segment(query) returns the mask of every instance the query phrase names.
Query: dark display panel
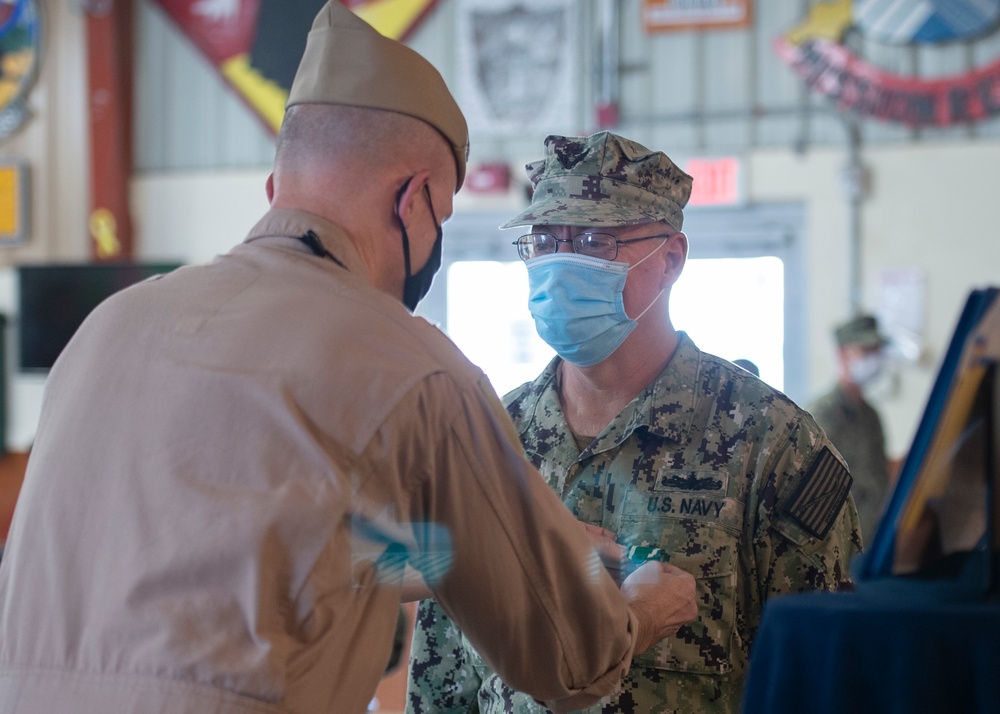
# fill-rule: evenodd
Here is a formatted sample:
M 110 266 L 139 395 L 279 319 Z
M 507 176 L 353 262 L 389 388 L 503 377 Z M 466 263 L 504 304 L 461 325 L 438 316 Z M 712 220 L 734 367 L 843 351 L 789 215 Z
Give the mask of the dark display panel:
M 179 267 L 180 263 L 101 263 L 97 264 L 50 264 L 18 267 L 18 336 L 19 370 L 23 372 L 47 372 L 60 353 L 86 317 L 99 303 L 114 293 L 152 276 L 169 272 Z

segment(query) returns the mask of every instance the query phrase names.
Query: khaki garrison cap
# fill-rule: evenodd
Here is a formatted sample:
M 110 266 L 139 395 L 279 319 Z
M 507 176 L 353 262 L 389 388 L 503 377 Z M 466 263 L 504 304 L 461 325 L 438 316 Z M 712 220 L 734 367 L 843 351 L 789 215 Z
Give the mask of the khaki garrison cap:
M 654 152 L 635 142 L 607 131 L 603 131 L 587 137 L 548 136 L 544 143 L 544 159 L 526 165 L 529 179 L 534 188 L 531 205 L 500 228 L 528 225 L 565 225 L 595 227 L 629 226 L 663 220 L 677 230 L 682 230 L 684 208 L 690 197 L 693 178 L 677 167 L 663 152 Z
M 308 36 L 305 50 L 290 90 L 286 108 L 299 104 L 334 104 L 394 111 L 422 120 L 439 131 L 453 148 L 458 176 L 456 191 L 464 181 L 469 148 L 468 130 L 465 118 L 438 71 L 422 56 L 402 43 L 386 38 L 337 0 L 329 0 L 318 13 Z

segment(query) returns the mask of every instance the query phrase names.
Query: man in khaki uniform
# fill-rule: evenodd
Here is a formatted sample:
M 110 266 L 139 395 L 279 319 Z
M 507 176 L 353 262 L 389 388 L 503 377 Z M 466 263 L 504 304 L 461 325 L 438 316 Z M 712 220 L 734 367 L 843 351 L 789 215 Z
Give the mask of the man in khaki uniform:
M 694 580 L 675 568 L 649 567 L 636 572 L 619 591 L 580 528 L 524 457 L 507 415 L 485 379 L 436 328 L 411 314 L 440 263 L 441 227 L 466 170 L 467 132 L 464 118 L 437 72 L 412 50 L 380 36 L 336 1 L 318 13 L 291 93 L 268 188 L 271 208 L 240 245 L 206 265 L 191 266 L 123 291 L 100 306 L 81 328 L 50 373 L 33 452 L 0 571 L 0 714 L 301 714 L 365 712 L 390 655 L 404 563 L 416 569 L 496 672 L 559 711 L 586 705 L 614 689 L 632 656 L 693 617 Z
M 815 590 L 835 590 L 850 585 L 849 561 L 861 548 L 856 509 L 849 495 L 850 475 L 813 419 L 780 393 L 734 364 L 699 350 L 688 336 L 674 329 L 669 316 L 669 292 L 686 264 L 687 238 L 680 228 L 693 181 L 664 154 L 607 131 L 587 137 L 548 136 L 543 159 L 526 167 L 534 190 L 532 205 L 504 226 L 532 226 L 516 243 L 528 273 L 529 305 L 539 334 L 558 354 L 539 376 L 504 397 L 527 454 L 569 509 L 595 532 L 607 534 L 627 550 L 632 567 L 645 559 L 666 559 L 696 576 L 697 620 L 633 658 L 628 675 L 614 692 L 586 711 L 594 713 L 737 713 L 753 639 L 766 601 L 773 596 Z M 485 714 L 542 712 L 541 706 L 480 657 L 474 642 L 431 600 L 420 604 L 411 655 L 407 705 L 412 714 L 477 710 Z

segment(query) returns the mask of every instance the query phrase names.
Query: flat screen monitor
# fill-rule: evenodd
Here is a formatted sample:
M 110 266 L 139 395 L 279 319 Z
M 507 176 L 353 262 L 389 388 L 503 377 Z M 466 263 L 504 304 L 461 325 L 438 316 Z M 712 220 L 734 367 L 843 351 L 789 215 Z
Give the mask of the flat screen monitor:
M 152 276 L 169 272 L 179 267 L 180 263 L 153 263 L 40 264 L 18 266 L 18 336 L 19 370 L 23 372 L 47 372 L 87 315 L 101 302 L 114 293 Z

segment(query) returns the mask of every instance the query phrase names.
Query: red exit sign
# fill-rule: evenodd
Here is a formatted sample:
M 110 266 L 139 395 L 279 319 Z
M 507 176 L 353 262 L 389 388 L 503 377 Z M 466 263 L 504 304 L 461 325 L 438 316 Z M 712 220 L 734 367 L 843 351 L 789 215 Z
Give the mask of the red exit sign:
M 701 206 L 730 206 L 743 204 L 744 200 L 740 160 L 732 157 L 708 159 L 690 159 L 683 169 L 693 177 L 692 191 L 688 205 Z

